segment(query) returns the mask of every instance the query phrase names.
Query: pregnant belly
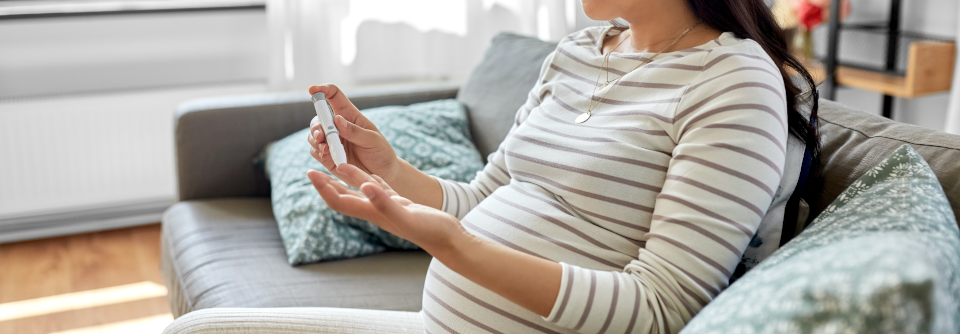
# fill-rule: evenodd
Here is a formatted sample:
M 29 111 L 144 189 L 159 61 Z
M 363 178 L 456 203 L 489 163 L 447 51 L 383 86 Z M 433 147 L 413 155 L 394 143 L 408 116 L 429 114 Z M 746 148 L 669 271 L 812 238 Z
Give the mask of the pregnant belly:
M 594 224 L 579 216 L 551 193 L 536 185 L 529 183 L 514 181 L 509 184 L 499 188 L 468 213 L 461 222 L 467 231 L 482 238 L 495 242 L 524 253 L 558 262 L 563 262 L 591 269 L 604 270 L 622 270 L 627 263 L 638 256 L 639 246 L 637 242 Z
M 499 188 L 476 207 L 461 221 L 465 229 L 477 236 L 530 255 L 591 269 L 613 271 L 622 271 L 623 267 L 638 255 L 639 247 L 636 242 L 595 225 L 575 215 L 550 193 L 533 184 L 513 181 L 508 185 Z M 539 316 L 472 282 L 449 269 L 435 259 L 431 264 L 426 280 L 423 301 L 425 325 L 430 333 L 479 331 L 484 332 L 497 331 L 506 333 L 531 332 L 563 333 L 568 332 L 545 321 Z

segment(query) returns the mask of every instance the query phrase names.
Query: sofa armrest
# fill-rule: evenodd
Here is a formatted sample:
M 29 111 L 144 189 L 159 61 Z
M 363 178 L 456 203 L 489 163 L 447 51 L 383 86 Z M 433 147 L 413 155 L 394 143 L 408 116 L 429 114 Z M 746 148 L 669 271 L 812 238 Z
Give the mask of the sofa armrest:
M 308 94 L 304 92 L 275 93 L 208 98 L 184 102 L 178 108 L 175 115 L 175 151 L 177 167 L 179 201 L 186 200 L 225 197 L 269 197 L 269 183 L 263 173 L 254 166 L 253 160 L 267 144 L 307 127 L 315 112 Z M 430 83 L 432 84 L 399 85 L 354 89 L 345 89 L 344 92 L 359 109 L 390 105 L 406 105 L 440 99 L 455 98 L 460 83 Z
M 162 334 L 242 334 L 255 333 L 266 334 L 293 333 L 316 334 L 403 333 L 423 334 L 422 318 L 418 312 L 409 312 L 316 307 L 318 308 L 214 308 L 195 311 L 178 318 L 164 330 Z

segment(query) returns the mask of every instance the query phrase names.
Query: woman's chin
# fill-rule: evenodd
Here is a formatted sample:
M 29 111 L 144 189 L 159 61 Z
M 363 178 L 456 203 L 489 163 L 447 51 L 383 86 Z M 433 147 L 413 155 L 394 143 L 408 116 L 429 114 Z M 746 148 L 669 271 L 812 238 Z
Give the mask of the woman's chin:
M 585 15 L 592 20 L 601 21 L 607 21 L 615 19 L 619 17 L 608 1 L 598 0 L 582 0 L 581 2 Z

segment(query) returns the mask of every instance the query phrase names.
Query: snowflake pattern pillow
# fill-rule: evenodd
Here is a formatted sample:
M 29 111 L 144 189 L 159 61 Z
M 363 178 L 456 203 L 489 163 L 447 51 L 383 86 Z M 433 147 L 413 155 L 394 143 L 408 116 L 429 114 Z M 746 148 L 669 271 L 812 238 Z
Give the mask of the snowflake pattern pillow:
M 683 333 L 960 333 L 960 231 L 948 201 L 935 175 L 920 155 L 908 145 L 903 145 L 846 189 L 807 229 L 731 286 L 706 307 L 683 329 Z
M 330 174 L 322 165 L 311 157 L 306 139 L 309 129 L 304 129 L 272 144 L 266 148 L 265 169 L 270 180 L 273 210 L 290 264 L 297 265 L 329 260 L 357 257 L 383 251 L 387 249 L 417 249 L 416 245 L 389 233 L 366 221 L 343 215 L 329 208 L 316 191 L 306 176 L 306 171 L 313 169 Z M 480 155 L 471 140 L 464 107 L 455 100 L 449 99 L 404 106 L 392 106 L 368 109 L 363 112 L 379 129 L 400 157 L 427 174 L 441 178 L 465 182 L 472 180 L 483 165 Z

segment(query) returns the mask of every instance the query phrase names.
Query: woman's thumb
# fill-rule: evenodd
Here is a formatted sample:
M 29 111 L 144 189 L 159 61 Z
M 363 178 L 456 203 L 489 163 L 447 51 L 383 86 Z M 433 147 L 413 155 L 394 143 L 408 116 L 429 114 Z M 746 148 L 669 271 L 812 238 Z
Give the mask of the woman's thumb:
M 335 117 L 335 122 L 341 137 L 352 143 L 362 147 L 373 147 L 377 145 L 380 140 L 380 136 L 377 132 L 361 127 L 354 123 L 348 121 L 342 116 L 339 115 Z

